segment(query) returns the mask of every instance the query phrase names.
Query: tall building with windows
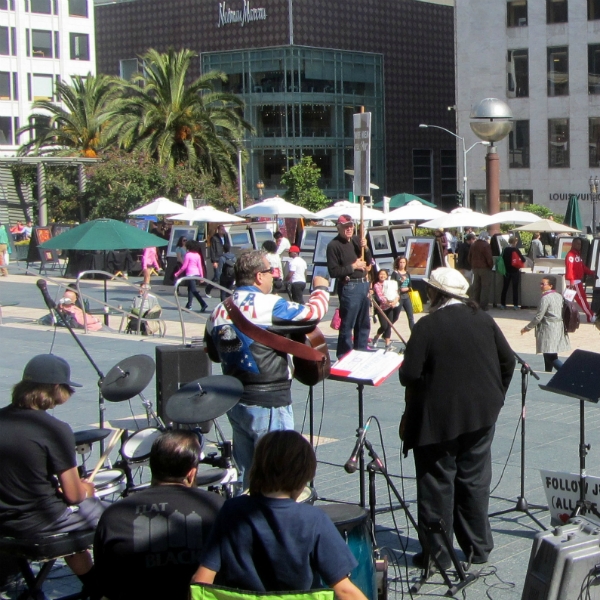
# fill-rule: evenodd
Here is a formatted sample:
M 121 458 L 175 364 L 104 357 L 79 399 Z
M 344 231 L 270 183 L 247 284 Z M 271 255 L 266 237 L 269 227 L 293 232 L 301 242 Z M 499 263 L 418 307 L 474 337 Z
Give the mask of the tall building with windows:
M 478 0 L 456 0 L 456 74 L 458 130 L 469 139 L 477 139 L 471 131 L 469 114 L 473 105 L 485 97 L 497 97 L 509 103 L 514 119 L 513 129 L 508 138 L 499 143 L 501 202 L 501 209 L 518 208 L 526 203 L 543 204 L 558 213 L 564 213 L 570 194 L 578 194 L 585 224 L 590 226 L 592 210 L 588 180 L 591 175 L 600 177 L 600 0 L 506 0 L 482 2 Z M 468 170 L 472 203 L 479 207 L 485 205 L 485 172 L 482 158 L 468 156 Z
M 321 187 L 330 198 L 346 198 L 353 182 L 344 171 L 353 168 L 353 134 L 352 115 L 363 107 L 372 113 L 372 136 L 371 181 L 380 186 L 379 195 L 412 192 L 443 205 L 456 206 L 456 153 L 453 137 L 419 129 L 419 123 L 431 123 L 454 129 L 454 113 L 447 108 L 454 105 L 454 69 L 453 10 L 450 0 L 174 0 L 138 0 L 125 2 L 96 0 L 96 32 L 98 72 L 129 77 L 141 68 L 140 56 L 150 47 L 163 52 L 169 47 L 194 49 L 199 55 L 193 75 L 213 69 L 224 71 L 229 78 L 225 89 L 240 94 L 246 103 L 245 116 L 254 126 L 257 134 L 245 141 L 251 159 L 245 173 L 246 190 L 257 198 L 256 184 L 263 181 L 265 197 L 284 192 L 280 183 L 282 173 L 301 155 L 311 155 L 322 171 Z
M 60 80 L 69 82 L 72 75 L 86 75 L 95 71 L 94 14 L 93 0 L 0 0 L 0 156 L 12 156 L 24 140 L 17 140 L 16 131 L 28 123 L 32 110 L 32 104 L 35 100 L 44 99 L 58 101 L 55 92 L 55 83 Z

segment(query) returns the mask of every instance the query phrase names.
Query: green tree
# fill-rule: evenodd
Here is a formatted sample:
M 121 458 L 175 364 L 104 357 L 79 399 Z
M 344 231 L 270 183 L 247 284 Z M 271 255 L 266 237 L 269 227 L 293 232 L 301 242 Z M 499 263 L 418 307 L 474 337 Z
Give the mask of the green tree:
M 562 223 L 564 219 L 564 215 L 559 215 L 553 212 L 547 207 L 542 205 L 536 204 L 526 204 L 523 209 L 524 211 L 533 213 L 542 218 L 547 219 L 552 216 L 555 221 L 559 223 Z
M 288 188 L 284 194 L 284 198 L 294 204 L 315 212 L 324 208 L 329 204 L 329 200 L 325 194 L 319 189 L 318 182 L 321 176 L 321 169 L 315 164 L 310 156 L 303 156 L 299 162 L 282 175 L 281 183 Z
M 32 123 L 19 129 L 18 134 L 30 133 L 34 138 L 20 147 L 19 154 L 78 156 L 93 158 L 108 142 L 105 135 L 106 126 L 109 115 L 108 110 L 116 92 L 114 78 L 103 75 L 94 76 L 89 73 L 87 77 L 73 76 L 71 85 L 64 82 L 57 82 L 56 91 L 65 107 L 47 100 L 38 100 L 33 103 L 33 110 L 42 112 L 32 112 Z
M 159 164 L 173 166 L 181 164 L 211 174 L 217 183 L 227 181 L 234 182 L 237 175 L 236 155 L 242 144 L 244 130 L 250 131 L 252 127 L 242 116 L 244 103 L 238 96 L 217 90 L 218 85 L 226 81 L 226 74 L 218 72 L 208 72 L 188 85 L 190 62 L 197 54 L 189 50 L 176 51 L 171 48 L 166 54 L 151 49 L 142 57 L 144 61 L 144 73 L 136 76 L 132 82 L 122 86 L 121 98 L 115 104 L 112 113 L 110 130 L 122 147 L 128 150 L 136 149 L 156 159 Z

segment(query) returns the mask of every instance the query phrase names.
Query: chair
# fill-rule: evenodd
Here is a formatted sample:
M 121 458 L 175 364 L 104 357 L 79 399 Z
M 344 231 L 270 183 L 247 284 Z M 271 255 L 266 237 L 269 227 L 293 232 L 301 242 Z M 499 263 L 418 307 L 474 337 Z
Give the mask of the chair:
M 42 596 L 42 587 L 56 561 L 60 558 L 74 554 L 88 549 L 93 543 L 95 530 L 87 530 L 60 534 L 32 539 L 19 539 L 8 537 L 0 537 L 0 556 L 10 556 L 16 560 L 27 585 L 27 591 L 18 598 L 22 600 L 36 600 Z M 56 600 L 75 600 L 84 597 L 81 592 L 62 597 Z M 30 562 L 42 562 L 43 564 L 36 577 L 33 573 Z
M 335 596 L 332 589 L 314 589 L 306 592 L 298 591 L 266 592 L 258 592 L 228 588 L 222 586 L 192 583 L 190 587 L 190 599 L 193 600 L 334 600 Z
M 154 335 L 156 326 L 160 337 L 165 337 L 167 330 L 166 321 L 161 318 L 162 313 L 162 309 L 159 305 L 144 312 L 140 319 L 134 315 L 129 318 L 127 325 L 125 329 L 125 333 L 136 334 L 141 330 L 141 325 L 145 323 L 148 326 L 145 328 L 150 330 L 150 334 Z M 120 334 L 123 330 L 123 329 L 127 315 L 123 312 L 119 330 Z M 140 322 L 140 328 L 138 329 L 138 319 Z

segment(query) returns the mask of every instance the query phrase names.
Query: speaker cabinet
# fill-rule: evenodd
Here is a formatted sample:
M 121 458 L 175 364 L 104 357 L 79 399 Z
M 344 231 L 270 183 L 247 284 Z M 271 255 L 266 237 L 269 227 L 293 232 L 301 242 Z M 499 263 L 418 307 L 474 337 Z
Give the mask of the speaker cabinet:
M 573 600 L 577 598 L 600 600 L 600 525 L 582 516 L 570 520 L 568 524 L 546 532 L 539 533 L 534 541 L 522 596 L 522 600 Z
M 198 346 L 180 345 L 176 346 L 156 346 L 156 391 L 157 411 L 160 417 L 166 420 L 165 408 L 169 398 L 183 385 L 195 380 L 212 374 L 211 362 L 202 345 Z

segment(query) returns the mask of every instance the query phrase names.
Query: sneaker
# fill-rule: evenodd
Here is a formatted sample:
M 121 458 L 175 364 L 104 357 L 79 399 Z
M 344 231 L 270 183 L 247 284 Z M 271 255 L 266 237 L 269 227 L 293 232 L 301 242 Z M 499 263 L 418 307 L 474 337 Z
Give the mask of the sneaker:
M 500 305 L 497 307 L 501 310 L 506 310 L 506 306 L 501 304 L 502 305 Z
M 593 315 L 590 320 L 590 323 L 593 324 L 596 322 L 597 318 L 597 316 L 595 315 Z
M 213 298 L 212 297 L 210 293 L 205 291 L 205 297 L 209 298 Z
M 513 308 L 513 310 L 519 310 L 522 308 L 518 305 L 514 305 Z

